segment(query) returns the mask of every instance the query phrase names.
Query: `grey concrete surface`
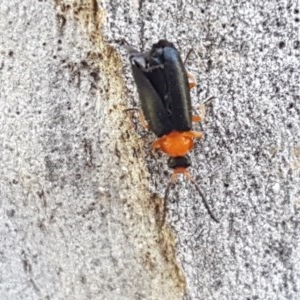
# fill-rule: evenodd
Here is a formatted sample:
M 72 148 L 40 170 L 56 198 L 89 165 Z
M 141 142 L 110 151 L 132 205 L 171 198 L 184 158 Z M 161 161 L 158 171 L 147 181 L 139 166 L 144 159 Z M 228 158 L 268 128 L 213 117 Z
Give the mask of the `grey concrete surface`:
M 300 68 L 299 1 L 125 1 L 61 1 L 0 1 L 0 232 L 0 299 L 188 299 L 247 300 L 300 299 L 300 246 L 299 242 L 300 176 L 300 117 L 299 72 Z M 194 128 L 204 132 L 205 138 L 197 144 L 191 155 L 192 162 L 191 173 L 205 193 L 213 210 L 220 220 L 218 225 L 209 218 L 195 189 L 182 177 L 169 197 L 166 226 L 160 228 L 160 213 L 163 193 L 170 176 L 164 155 L 151 153 L 151 143 L 155 137 L 141 128 L 136 117 L 125 115 L 122 110 L 139 104 L 125 51 L 118 41 L 124 39 L 134 47 L 145 51 L 161 38 L 173 41 L 184 57 L 192 47 L 193 51 L 187 62 L 188 69 L 196 75 L 198 85 L 191 93 L 195 109 L 209 97 L 214 96 L 206 105 L 206 120 Z

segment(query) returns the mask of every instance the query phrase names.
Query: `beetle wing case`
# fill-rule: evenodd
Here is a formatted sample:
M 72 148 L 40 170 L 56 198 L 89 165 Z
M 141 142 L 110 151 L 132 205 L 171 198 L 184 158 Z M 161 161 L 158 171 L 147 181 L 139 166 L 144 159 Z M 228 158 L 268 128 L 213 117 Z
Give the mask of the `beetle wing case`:
M 144 115 L 152 131 L 159 137 L 167 134 L 174 130 L 177 131 L 187 131 L 191 130 L 191 100 L 187 75 L 182 61 L 178 52 L 172 43 L 161 39 L 156 45 L 155 43 L 149 53 L 141 53 L 131 48 L 129 50 L 130 58 L 134 79 L 136 83 Z
M 147 70 L 147 72 L 143 71 L 145 65 L 146 67 L 146 56 L 139 53 L 131 56 L 131 63 L 133 75 L 137 88 L 141 103 L 142 110 L 150 129 L 159 137 L 169 133 L 173 127 L 171 122 L 168 117 L 167 110 L 166 112 L 165 106 L 158 93 L 153 86 L 149 78 L 145 74 L 149 74 Z M 153 70 L 151 75 L 157 73 Z
M 164 40 L 162 40 L 153 45 L 150 55 L 152 59 L 159 57 L 160 61 L 163 65 L 164 75 L 164 79 L 166 83 L 166 97 L 165 104 L 167 109 L 170 113 L 169 117 L 172 121 L 174 130 L 181 131 L 188 131 L 192 129 L 191 120 L 191 114 L 192 110 L 190 92 L 187 74 L 183 63 L 179 53 L 173 44 Z

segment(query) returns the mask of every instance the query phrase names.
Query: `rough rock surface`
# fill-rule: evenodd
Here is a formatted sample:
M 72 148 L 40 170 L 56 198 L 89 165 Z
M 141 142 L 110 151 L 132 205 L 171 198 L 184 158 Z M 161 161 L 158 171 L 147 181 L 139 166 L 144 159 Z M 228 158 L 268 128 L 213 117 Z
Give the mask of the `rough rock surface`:
M 300 120 L 299 73 L 300 67 L 299 2 L 286 0 L 272 1 L 133 1 L 59 0 L 53 1 L 5 0 L 0 2 L 0 294 L 0 300 L 71 299 L 206 299 L 247 299 L 251 300 L 300 299 L 300 236 L 299 232 L 300 186 Z M 125 38 L 130 45 L 145 51 L 162 37 L 174 42 L 184 57 L 192 47 L 193 51 L 187 61 L 187 68 L 196 75 L 198 86 L 191 92 L 195 109 L 209 97 L 215 97 L 206 104 L 206 120 L 195 128 L 204 132 L 206 138 L 197 143 L 192 155 L 192 175 L 203 190 L 221 224 L 216 224 L 209 218 L 195 189 L 184 179 L 179 180 L 168 201 L 167 224 L 161 228 L 162 196 L 170 175 L 167 169 L 165 156 L 151 153 L 150 146 L 154 136 L 141 128 L 136 117 L 124 114 L 124 108 L 139 105 L 126 54 L 119 42 Z

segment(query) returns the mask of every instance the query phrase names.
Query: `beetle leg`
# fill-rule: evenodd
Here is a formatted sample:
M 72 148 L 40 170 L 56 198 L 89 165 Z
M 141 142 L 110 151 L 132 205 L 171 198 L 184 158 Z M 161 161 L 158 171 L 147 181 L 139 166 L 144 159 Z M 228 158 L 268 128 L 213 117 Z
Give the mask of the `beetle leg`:
M 204 137 L 202 136 L 204 136 L 202 132 L 192 131 L 187 131 L 189 132 L 184 132 L 184 136 L 185 136 L 189 138 L 196 138 L 200 139 Z
M 192 121 L 195 122 L 200 122 L 204 121 L 206 113 L 206 109 L 204 104 L 200 104 L 199 108 L 200 112 L 200 115 L 196 115 L 192 116 Z
M 200 112 L 200 116 L 202 120 L 201 120 L 202 122 L 205 118 L 206 112 L 206 108 L 205 104 L 201 103 L 203 104 L 200 104 L 199 110 Z
M 157 139 L 152 143 L 152 147 L 154 150 L 158 150 L 162 148 L 161 147 L 162 139 L 160 138 L 158 139 Z
M 210 102 L 215 99 L 215 96 L 211 96 L 207 98 L 203 101 L 203 104 L 206 104 Z
M 197 82 L 196 83 L 196 79 L 194 75 L 194 74 L 191 73 L 187 71 L 187 75 L 189 84 L 189 88 L 191 89 L 195 87 Z
M 202 122 L 203 120 L 203 118 L 201 116 L 197 115 L 193 115 L 192 118 L 192 122 Z
M 186 68 L 187 78 L 188 76 L 189 88 L 191 89 L 195 87 L 197 82 L 196 83 L 196 79 L 194 75 L 195 74 L 190 73 Z M 186 63 L 190 55 L 193 51 L 193 49 L 190 49 L 184 61 L 184 65 L 186 65 Z
M 125 109 L 124 112 L 127 112 L 138 111 L 139 115 L 139 120 L 144 128 L 148 130 L 149 129 L 149 125 L 148 125 L 142 112 L 141 109 L 137 108 L 127 108 L 129 109 Z

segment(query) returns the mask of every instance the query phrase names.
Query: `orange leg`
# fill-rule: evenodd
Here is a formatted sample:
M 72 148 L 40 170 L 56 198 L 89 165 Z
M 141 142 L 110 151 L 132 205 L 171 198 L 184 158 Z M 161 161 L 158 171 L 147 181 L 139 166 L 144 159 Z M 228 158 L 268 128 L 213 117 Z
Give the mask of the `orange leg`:
M 192 139 L 196 138 L 200 139 L 203 138 L 203 134 L 202 132 L 192 131 L 187 131 L 189 132 L 184 132 L 184 136 L 190 138 L 194 138 Z
M 192 121 L 195 122 L 200 122 L 204 121 L 206 112 L 206 109 L 204 104 L 200 104 L 199 108 L 200 112 L 200 115 L 198 115 L 192 116 Z
M 196 83 L 196 79 L 195 77 L 192 73 L 188 72 L 187 71 L 187 75 L 189 84 L 189 88 L 191 89 L 195 87 L 197 82 Z
M 192 116 L 192 121 L 195 122 L 202 122 L 204 120 L 206 111 L 205 110 L 205 106 L 206 105 L 202 104 L 200 106 L 200 115 L 196 115 Z M 191 73 L 187 71 L 187 75 L 189 83 L 189 88 L 191 89 L 195 87 L 197 82 L 195 76 Z
M 161 147 L 162 142 L 161 138 L 157 139 L 152 143 L 152 148 L 155 150 L 159 150 Z
M 201 116 L 197 115 L 193 115 L 192 118 L 192 122 L 199 122 L 203 121 L 203 118 Z

